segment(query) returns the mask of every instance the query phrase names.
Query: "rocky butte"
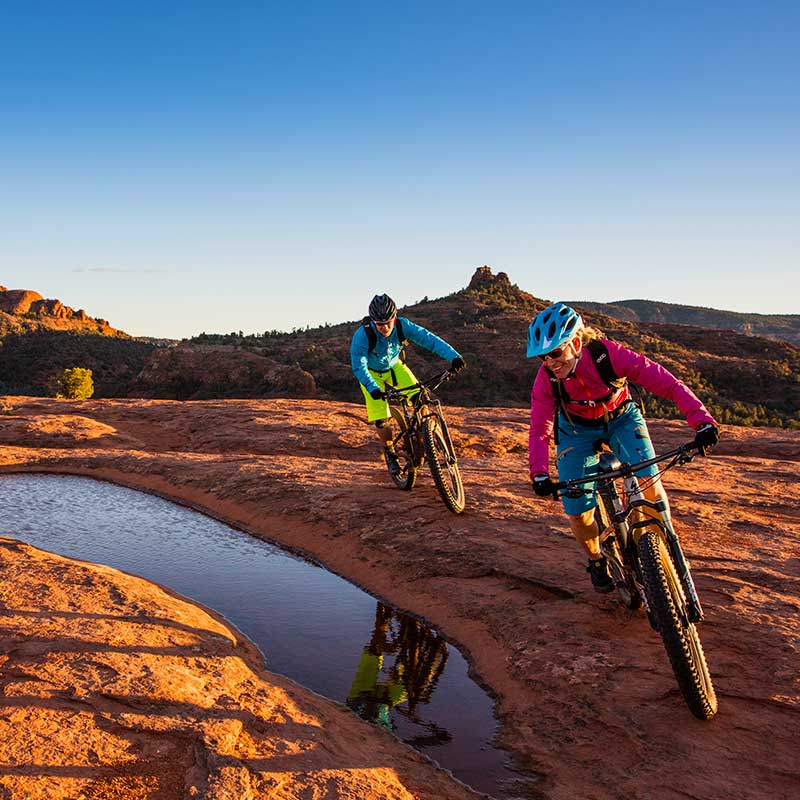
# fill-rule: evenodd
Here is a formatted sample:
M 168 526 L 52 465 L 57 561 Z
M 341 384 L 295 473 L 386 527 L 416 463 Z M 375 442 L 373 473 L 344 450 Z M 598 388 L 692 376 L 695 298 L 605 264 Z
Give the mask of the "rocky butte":
M 0 285 L 0 333 L 39 329 L 68 330 L 89 330 L 105 335 L 113 335 L 121 333 L 111 328 L 106 320 L 89 316 L 83 309 L 75 310 L 56 299 L 46 299 L 37 292 L 23 289 L 9 289 Z

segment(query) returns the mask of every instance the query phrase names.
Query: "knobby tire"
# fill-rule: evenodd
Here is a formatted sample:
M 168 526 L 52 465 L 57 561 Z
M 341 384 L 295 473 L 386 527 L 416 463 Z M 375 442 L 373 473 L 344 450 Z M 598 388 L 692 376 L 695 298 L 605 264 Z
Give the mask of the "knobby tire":
M 417 473 L 414 464 L 414 455 L 410 448 L 406 421 L 402 411 L 394 406 L 390 406 L 390 410 L 395 423 L 399 430 L 400 434 L 395 441 L 395 451 L 402 471 L 398 474 L 389 473 L 393 483 L 402 490 L 411 490 L 415 485 Z
M 463 512 L 465 505 L 465 493 L 459 467 L 443 433 L 439 419 L 435 416 L 428 416 L 423 423 L 423 441 L 429 466 L 436 486 L 443 501 L 450 511 L 457 514 Z
M 688 621 L 686 614 L 686 601 L 677 575 L 666 547 L 658 531 L 648 530 L 640 538 L 638 545 L 642 574 L 650 610 L 661 636 L 681 692 L 692 714 L 702 720 L 710 719 L 717 713 L 717 701 L 703 650 L 695 625 Z

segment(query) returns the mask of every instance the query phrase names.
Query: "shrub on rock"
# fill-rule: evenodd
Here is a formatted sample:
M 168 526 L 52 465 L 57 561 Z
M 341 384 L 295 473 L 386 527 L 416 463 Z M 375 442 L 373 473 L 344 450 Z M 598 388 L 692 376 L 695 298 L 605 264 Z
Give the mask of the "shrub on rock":
M 58 388 L 56 398 L 84 400 L 91 398 L 94 392 L 94 387 L 92 375 L 92 370 L 84 368 L 75 367 L 64 369 L 60 374 L 56 376 L 55 382 Z

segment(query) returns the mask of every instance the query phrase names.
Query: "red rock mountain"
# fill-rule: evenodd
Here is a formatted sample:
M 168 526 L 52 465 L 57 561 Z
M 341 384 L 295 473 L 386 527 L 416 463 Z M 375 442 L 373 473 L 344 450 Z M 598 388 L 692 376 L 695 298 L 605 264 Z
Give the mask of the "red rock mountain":
M 0 394 L 45 395 L 53 375 L 66 367 L 79 366 L 94 370 L 96 396 L 182 399 L 300 397 L 360 402 L 361 396 L 350 368 L 349 345 L 357 321 L 284 332 L 270 330 L 260 334 L 203 334 L 181 343 L 134 339 L 96 319 L 28 290 L 0 290 Z M 578 305 L 586 320 L 613 338 L 656 359 L 693 388 L 721 423 L 800 428 L 800 349 L 794 344 L 712 327 L 624 320 Z M 550 302 L 518 288 L 504 271 L 496 274 L 486 266 L 476 269 L 467 287 L 436 300 L 426 297 L 401 309 L 401 313 L 445 338 L 465 356 L 470 368 L 447 386 L 442 396 L 448 401 L 471 406 L 527 406 L 534 365 L 525 358 L 525 337 L 530 318 Z M 440 368 L 443 362 L 416 347 L 409 361 L 422 376 Z M 674 405 L 653 396 L 647 400 L 648 417 L 675 416 Z
M 125 334 L 112 328 L 106 320 L 99 318 L 92 318 L 82 309 L 75 310 L 56 299 L 47 299 L 35 291 L 24 289 L 9 289 L 0 285 L 0 334 L 30 332 L 40 330 L 70 330 L 116 336 Z

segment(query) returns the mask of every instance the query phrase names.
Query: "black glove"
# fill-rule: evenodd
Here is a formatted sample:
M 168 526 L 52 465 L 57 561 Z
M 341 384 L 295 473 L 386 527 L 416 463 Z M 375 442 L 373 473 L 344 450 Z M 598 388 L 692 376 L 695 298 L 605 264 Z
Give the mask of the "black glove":
M 719 427 L 711 423 L 704 423 L 696 432 L 696 436 L 694 442 L 695 446 L 702 451 L 712 447 L 718 443 L 719 439 Z
M 462 370 L 466 367 L 466 363 L 464 359 L 459 356 L 453 359 L 451 363 L 451 370 L 456 373 L 460 372 Z
M 540 497 L 550 497 L 555 499 L 556 489 L 548 474 L 540 474 L 532 477 L 532 487 L 535 494 Z
M 385 399 L 385 393 L 379 389 L 374 389 L 370 391 L 370 396 L 375 400 L 380 400 Z

